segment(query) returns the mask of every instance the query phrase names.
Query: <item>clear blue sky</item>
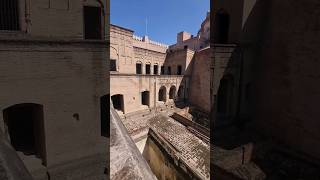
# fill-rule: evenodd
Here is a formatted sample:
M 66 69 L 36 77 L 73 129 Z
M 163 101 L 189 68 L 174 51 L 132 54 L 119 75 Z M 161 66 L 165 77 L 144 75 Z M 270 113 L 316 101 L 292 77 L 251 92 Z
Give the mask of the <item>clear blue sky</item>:
M 202 22 L 206 16 L 207 11 L 210 9 L 210 0 L 110 0 L 110 17 L 111 23 L 120 26 L 133 30 L 135 35 L 141 36 L 145 35 L 146 29 L 145 27 L 146 17 L 148 26 L 147 31 L 150 39 L 156 41 L 170 45 L 176 43 L 176 34 L 182 31 L 186 31 L 196 35 Z

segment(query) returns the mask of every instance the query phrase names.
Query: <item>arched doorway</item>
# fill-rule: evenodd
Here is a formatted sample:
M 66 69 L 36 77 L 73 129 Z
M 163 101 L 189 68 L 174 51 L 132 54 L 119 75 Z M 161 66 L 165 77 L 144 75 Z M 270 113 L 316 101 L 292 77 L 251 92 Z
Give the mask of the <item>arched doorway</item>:
M 218 113 L 225 116 L 229 114 L 230 114 L 232 102 L 233 91 L 234 81 L 232 76 L 230 75 L 223 77 L 220 81 L 219 90 L 218 88 L 217 106 L 217 113 Z
M 101 129 L 101 136 L 110 137 L 110 126 L 109 128 L 110 121 L 110 117 L 108 116 L 108 112 L 110 108 L 110 103 L 109 98 L 110 100 L 110 94 L 106 95 L 105 95 L 101 97 L 100 98 L 100 111 Z
M 223 9 L 219 9 L 221 10 L 218 10 L 215 16 L 214 23 L 214 41 L 215 43 L 219 43 L 223 44 L 228 43 L 229 27 L 230 21 L 230 17 L 228 13 Z
M 175 99 L 176 95 L 176 87 L 175 86 L 171 86 L 170 90 L 169 91 L 169 99 Z
M 166 102 L 166 87 L 162 86 L 159 90 L 158 97 L 158 101 L 161 101 Z
M 117 94 L 112 96 L 111 95 L 111 99 L 113 104 L 114 109 L 121 111 L 124 113 L 124 99 L 122 94 Z
M 150 94 L 149 91 L 145 91 L 141 93 L 141 101 L 142 105 L 146 105 L 149 106 L 150 105 L 149 98 L 150 100 L 149 95 Z
M 43 106 L 39 104 L 27 103 L 22 103 L 24 104 L 19 104 L 11 106 L 3 110 L 3 114 L 4 120 L 12 146 L 14 147 L 16 151 L 19 151 L 26 155 L 34 155 L 42 159 L 42 163 L 46 166 L 46 156 L 44 122 Z

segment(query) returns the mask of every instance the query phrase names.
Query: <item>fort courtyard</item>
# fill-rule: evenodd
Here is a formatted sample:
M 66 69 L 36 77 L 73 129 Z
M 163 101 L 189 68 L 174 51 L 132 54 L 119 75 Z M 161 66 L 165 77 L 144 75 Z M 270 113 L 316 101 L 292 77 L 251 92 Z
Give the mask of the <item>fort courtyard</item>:
M 147 36 L 141 37 L 135 36 L 134 31 L 118 25 L 110 25 L 110 95 L 113 107 L 128 133 L 156 178 L 161 179 L 210 179 L 210 151 L 209 138 L 210 134 L 209 125 L 210 99 L 210 59 L 211 55 L 210 46 L 210 13 L 208 12 L 206 17 L 200 26 L 198 34 L 194 36 L 187 32 L 183 31 L 177 34 L 177 40 L 175 44 L 169 46 L 152 40 Z M 111 164 L 111 178 L 115 178 L 120 170 L 116 166 Z

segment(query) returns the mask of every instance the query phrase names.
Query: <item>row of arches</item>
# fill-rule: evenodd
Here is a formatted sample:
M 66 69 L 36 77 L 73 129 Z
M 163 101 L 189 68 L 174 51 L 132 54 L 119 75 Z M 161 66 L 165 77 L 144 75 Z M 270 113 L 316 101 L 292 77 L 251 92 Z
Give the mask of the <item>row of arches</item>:
M 118 110 L 119 111 L 125 112 L 124 103 L 124 95 L 122 94 L 116 94 L 112 96 L 111 95 L 111 99 L 113 104 L 114 109 Z M 177 94 L 176 92 L 176 88 L 175 86 L 171 86 L 169 90 L 169 99 L 175 100 L 178 99 L 183 99 L 185 98 L 184 91 L 184 87 L 182 86 L 179 87 L 178 92 Z M 148 91 L 142 91 L 141 94 L 140 99 L 141 97 L 141 105 L 151 106 L 150 105 L 150 92 Z M 158 92 L 158 101 L 167 102 L 167 89 L 165 86 L 161 86 Z
M 161 101 L 165 102 L 167 101 L 166 97 L 167 99 L 167 91 L 165 86 L 162 86 L 159 90 L 158 97 L 158 101 Z M 172 100 L 176 99 L 176 88 L 175 86 L 171 86 L 169 90 L 169 99 L 174 99 Z M 177 94 L 179 99 L 185 98 L 184 97 L 184 87 L 182 86 L 180 86 L 178 90 L 178 94 Z

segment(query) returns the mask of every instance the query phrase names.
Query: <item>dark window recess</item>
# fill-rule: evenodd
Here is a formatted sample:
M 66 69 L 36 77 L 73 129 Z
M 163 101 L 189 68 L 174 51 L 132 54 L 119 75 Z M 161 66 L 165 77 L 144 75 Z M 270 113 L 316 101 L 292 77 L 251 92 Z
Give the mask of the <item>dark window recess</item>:
M 38 104 L 27 103 L 23 104 L 18 104 L 10 107 L 4 110 L 3 113 L 4 121 L 8 129 L 8 132 L 10 137 L 10 141 L 12 145 L 16 151 L 20 151 L 28 156 L 33 155 L 42 159 L 42 163 L 46 164 L 45 160 L 46 154 L 45 144 L 43 110 L 43 106 Z
M 102 37 L 101 28 L 102 30 L 101 21 L 101 9 L 100 7 L 96 7 L 84 6 L 84 31 L 85 39 L 101 39 Z
M 146 74 L 151 74 L 150 65 L 151 64 L 146 64 Z
M 142 64 L 138 63 L 136 65 L 136 74 L 142 74 Z
M 157 75 L 158 73 L 158 65 L 154 65 L 154 74 Z
M 163 76 L 164 72 L 164 66 L 161 66 L 161 73 Z
M 110 61 L 110 71 L 116 71 L 116 60 L 112 59 Z
M 230 19 L 229 14 L 223 10 L 221 10 L 216 14 L 216 18 L 214 28 L 214 39 L 215 43 L 219 43 L 223 44 L 228 42 L 229 29 Z
M 101 97 L 100 98 L 100 109 L 101 127 L 101 136 L 110 137 L 110 119 L 108 115 L 108 114 L 110 107 L 109 98 L 110 100 L 110 96 L 109 94 Z
M 124 98 L 122 94 L 119 94 L 111 96 L 111 98 L 113 105 L 114 109 L 119 110 L 123 112 L 124 112 Z
M 19 20 L 18 1 L 19 0 L 0 0 L 0 30 L 16 31 L 20 30 Z
M 184 49 L 188 49 L 188 46 L 186 45 L 185 44 Z
M 181 75 L 182 73 L 182 66 L 179 65 L 177 68 L 177 75 Z
M 149 106 L 149 91 L 145 91 L 141 93 L 141 101 L 142 105 L 146 105 Z
M 171 75 L 171 67 L 169 65 L 168 70 L 168 75 Z

